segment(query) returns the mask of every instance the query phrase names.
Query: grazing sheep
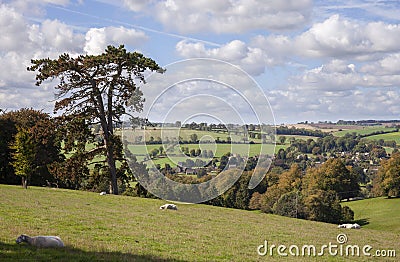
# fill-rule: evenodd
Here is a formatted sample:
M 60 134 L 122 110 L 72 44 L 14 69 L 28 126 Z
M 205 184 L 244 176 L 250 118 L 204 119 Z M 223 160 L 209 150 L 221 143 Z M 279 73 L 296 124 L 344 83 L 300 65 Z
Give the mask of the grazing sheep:
M 30 245 L 40 248 L 51 248 L 64 247 L 64 244 L 60 238 L 61 237 L 55 236 L 40 236 L 30 237 L 26 235 L 21 235 L 16 239 L 16 243 L 19 244 L 22 242 L 28 243 Z
M 342 228 L 353 229 L 360 229 L 361 227 L 359 224 L 355 223 L 353 224 L 344 224 L 338 225 L 338 228 Z
M 161 206 L 160 205 L 160 209 L 166 209 L 177 210 L 177 206 L 173 204 L 165 204 Z

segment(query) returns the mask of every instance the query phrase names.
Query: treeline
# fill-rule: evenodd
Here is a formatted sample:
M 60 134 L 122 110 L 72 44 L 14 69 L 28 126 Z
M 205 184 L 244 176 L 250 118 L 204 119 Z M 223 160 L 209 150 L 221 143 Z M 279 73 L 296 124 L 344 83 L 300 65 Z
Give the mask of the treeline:
M 292 127 L 290 128 L 286 126 L 280 126 L 276 128 L 276 134 L 279 135 L 299 135 L 304 136 L 323 137 L 330 135 L 326 133 L 321 131 L 322 130 L 313 130 L 302 128 L 299 129 L 299 128 Z
M 314 155 L 326 153 L 345 152 L 350 152 L 368 153 L 374 150 L 373 149 L 381 151 L 376 157 L 383 157 L 387 155 L 382 151 L 384 151 L 383 146 L 389 146 L 394 148 L 398 147 L 395 141 L 386 141 L 382 140 L 374 141 L 362 139 L 362 136 L 354 134 L 347 134 L 342 137 L 336 137 L 332 135 L 328 135 L 322 138 L 318 138 L 317 140 L 311 139 L 304 140 L 300 139 L 296 139 L 292 141 L 289 148 L 293 148 L 302 153 L 309 154 L 314 154 Z
M 385 134 L 397 132 L 400 130 L 397 127 L 396 129 L 390 130 L 380 130 L 376 131 L 366 134 L 359 134 L 359 135 L 361 138 L 375 135 Z
M 335 124 L 340 125 L 379 125 L 383 123 L 395 123 L 400 124 L 400 120 L 360 120 L 356 121 L 350 120 L 340 120 Z

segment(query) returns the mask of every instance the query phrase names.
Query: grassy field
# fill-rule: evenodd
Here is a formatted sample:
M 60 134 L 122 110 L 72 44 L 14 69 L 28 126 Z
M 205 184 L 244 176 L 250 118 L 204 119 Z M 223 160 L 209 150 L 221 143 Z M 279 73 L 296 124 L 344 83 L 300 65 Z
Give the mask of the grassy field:
M 378 135 L 368 136 L 367 138 L 371 140 L 378 140 L 382 139 L 386 141 L 396 141 L 396 144 L 399 145 L 400 145 L 400 132 L 393 132 L 395 133 L 382 134 Z
M 362 127 L 360 125 L 360 129 L 354 129 L 338 131 L 333 133 L 336 136 L 341 137 L 348 133 L 352 134 L 353 133 L 359 134 L 362 135 L 368 135 L 374 133 L 374 132 L 383 131 L 387 132 L 388 131 L 392 131 L 396 129 L 383 126 Z
M 367 212 L 361 217 L 371 217 L 370 224 L 361 230 L 350 230 L 338 229 L 336 225 L 293 219 L 251 211 L 229 209 L 204 205 L 190 205 L 178 204 L 178 211 L 158 209 L 166 201 L 108 195 L 104 196 L 88 192 L 32 187 L 27 190 L 14 186 L 0 185 L 0 261 L 259 261 L 282 260 L 275 248 L 272 256 L 259 256 L 256 248 L 267 240 L 269 245 L 298 245 L 314 245 L 320 250 L 321 245 L 337 244 L 336 238 L 339 233 L 345 233 L 348 238 L 347 244 L 363 246 L 369 244 L 375 249 L 395 249 L 399 253 L 399 231 L 388 230 L 380 226 L 374 228 L 375 220 Z M 22 233 L 33 235 L 60 235 L 67 247 L 62 249 L 38 249 L 15 243 L 15 239 Z M 295 257 L 290 255 L 282 259 L 293 261 L 377 261 L 376 257 L 335 257 L 328 254 L 321 257 Z M 363 206 L 366 202 L 351 202 Z M 396 207 L 397 212 L 391 211 L 391 215 L 399 213 Z M 397 218 L 397 229 L 400 222 Z M 386 223 L 382 220 L 378 223 Z
M 228 134 L 227 132 L 219 131 L 220 132 L 214 131 L 209 131 L 193 130 L 182 128 L 148 128 L 145 130 L 138 129 L 134 131 L 130 130 L 123 130 L 123 136 L 134 142 L 134 137 L 141 136 L 143 141 L 149 141 L 151 136 L 152 137 L 157 140 L 157 137 L 166 139 L 167 137 L 170 139 L 180 137 L 184 140 L 189 141 L 192 134 L 196 134 L 199 140 L 203 137 L 208 140 L 214 139 L 216 141 L 218 137 L 221 140 L 227 140 Z M 232 141 L 242 141 L 243 136 L 239 135 L 231 134 Z M 261 141 L 258 139 L 250 139 L 256 142 Z
M 344 204 L 349 206 L 355 213 L 355 219 L 361 223 L 365 223 L 364 228 L 397 233 L 400 237 L 400 198 L 393 199 L 381 198 L 374 198 L 358 201 L 348 202 L 344 202 Z
M 191 149 L 197 149 L 200 147 L 201 150 L 211 150 L 215 153 L 215 157 L 219 158 L 223 155 L 229 152 L 233 152 L 239 154 L 243 156 L 252 156 L 259 155 L 261 150 L 261 144 L 235 144 L 232 149 L 230 144 L 190 144 L 184 144 L 180 147 L 188 147 L 190 152 Z M 159 149 L 160 145 L 155 145 L 129 145 L 128 148 L 130 151 L 136 155 L 139 161 L 143 161 L 146 154 L 151 152 L 154 148 Z M 152 160 L 155 164 L 159 164 L 163 167 L 167 163 L 172 166 L 176 166 L 178 162 L 184 161 L 188 158 L 184 157 L 180 157 L 169 155 L 169 157 L 157 157 Z M 275 150 L 273 144 L 267 144 L 263 146 L 266 148 L 262 150 L 271 154 L 274 152 L 276 153 L 281 148 L 286 148 L 288 145 L 276 145 Z

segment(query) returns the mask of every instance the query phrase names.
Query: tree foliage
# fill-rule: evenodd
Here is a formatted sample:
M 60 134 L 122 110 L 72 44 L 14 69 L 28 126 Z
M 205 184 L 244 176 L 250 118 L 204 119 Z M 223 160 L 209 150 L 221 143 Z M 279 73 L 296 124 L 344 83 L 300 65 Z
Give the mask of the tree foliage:
M 28 182 L 35 171 L 35 163 L 34 165 L 35 157 L 35 145 L 32 138 L 30 133 L 25 129 L 19 128 L 18 132 L 15 137 L 15 140 L 11 147 L 14 151 L 12 155 L 14 161 L 12 163 L 16 175 L 22 177 L 22 186 L 27 189 L 28 185 Z
M 358 178 L 356 174 L 352 173 L 344 164 L 341 159 L 328 159 L 320 168 L 316 168 L 308 170 L 305 178 L 307 190 L 323 190 L 327 191 L 331 190 L 337 193 L 340 199 L 349 199 L 347 198 L 358 196 L 360 190 L 358 182 Z
M 42 186 L 46 180 L 50 181 L 54 180 L 48 169 L 48 165 L 62 160 L 60 152 L 60 144 L 58 139 L 54 121 L 48 114 L 36 110 L 23 108 L 17 111 L 6 112 L 0 115 L 0 135 L 1 139 L 0 146 L 0 182 L 15 184 L 14 177 L 18 176 L 22 177 L 22 183 L 24 187 L 28 187 L 28 182 L 34 185 L 38 185 Z
M 400 196 L 400 153 L 398 152 L 392 154 L 391 158 L 387 160 L 382 160 L 381 167 L 378 172 L 376 182 L 374 186 L 381 188 L 383 195 L 390 197 Z

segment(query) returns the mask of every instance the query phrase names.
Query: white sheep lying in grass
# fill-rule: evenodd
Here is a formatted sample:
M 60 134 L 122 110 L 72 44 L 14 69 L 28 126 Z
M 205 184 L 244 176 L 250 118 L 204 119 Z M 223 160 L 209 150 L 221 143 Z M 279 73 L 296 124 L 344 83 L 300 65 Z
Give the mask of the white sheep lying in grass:
M 355 223 L 353 224 L 344 224 L 338 225 L 338 228 L 342 228 L 353 229 L 360 229 L 361 227 L 359 224 Z
M 161 206 L 160 205 L 160 209 L 166 209 L 177 210 L 177 206 L 173 204 L 165 204 Z
M 55 236 L 40 236 L 30 237 L 26 235 L 21 235 L 16 239 L 16 243 L 19 244 L 22 242 L 28 243 L 30 245 L 40 248 L 51 248 L 64 247 L 64 244 L 60 238 L 61 237 Z

